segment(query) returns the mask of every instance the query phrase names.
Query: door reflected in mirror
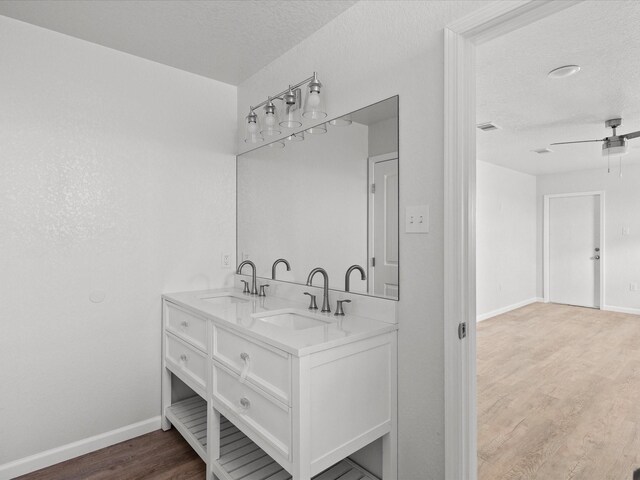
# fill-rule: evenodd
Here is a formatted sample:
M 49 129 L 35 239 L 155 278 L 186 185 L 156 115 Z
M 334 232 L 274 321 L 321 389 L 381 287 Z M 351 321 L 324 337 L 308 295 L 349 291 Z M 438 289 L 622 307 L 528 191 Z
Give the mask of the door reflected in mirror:
M 398 161 L 398 100 L 396 96 L 322 124 L 323 129 L 316 129 L 310 124 L 288 133 L 288 137 L 297 141 L 282 139 L 286 148 L 271 148 L 267 145 L 237 156 L 237 264 L 248 258 L 255 263 L 259 277 L 305 284 L 309 273 L 315 266 L 327 270 L 331 289 L 395 299 L 399 297 Z M 319 276 L 315 276 L 314 285 L 323 286 Z M 324 130 L 323 134 L 311 133 Z

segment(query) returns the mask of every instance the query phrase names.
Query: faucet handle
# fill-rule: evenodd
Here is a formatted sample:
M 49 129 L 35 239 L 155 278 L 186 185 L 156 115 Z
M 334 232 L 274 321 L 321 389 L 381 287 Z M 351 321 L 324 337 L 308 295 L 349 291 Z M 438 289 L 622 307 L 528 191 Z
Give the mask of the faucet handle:
M 248 285 L 248 281 L 244 280 L 241 280 L 241 281 L 244 285 L 243 293 L 250 293 L 250 290 Z
M 271 286 L 268 284 L 262 284 L 264 285 L 260 285 L 260 287 L 259 296 L 264 297 L 266 296 L 265 290 L 264 290 L 265 288 Z
M 351 300 L 346 299 L 344 300 L 337 300 L 337 304 L 336 309 L 335 316 L 344 316 L 345 314 L 343 308 L 343 303 L 351 303 Z
M 310 304 L 308 308 L 308 309 L 313 310 L 317 310 L 318 308 L 316 302 L 316 295 L 314 295 L 308 292 L 304 292 L 305 295 L 309 295 L 310 299 Z

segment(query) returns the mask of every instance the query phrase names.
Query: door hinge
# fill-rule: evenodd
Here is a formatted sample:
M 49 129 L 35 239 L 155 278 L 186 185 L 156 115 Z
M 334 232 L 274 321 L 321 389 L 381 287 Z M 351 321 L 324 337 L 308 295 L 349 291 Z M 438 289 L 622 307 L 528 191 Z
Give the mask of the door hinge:
M 466 337 L 467 333 L 467 325 L 465 322 L 461 322 L 458 326 L 458 335 L 459 339 L 463 339 Z
M 372 257 L 371 260 L 371 266 L 374 267 L 375 267 L 375 257 Z
M 376 187 L 375 189 L 375 183 L 374 183 L 372 184 L 371 185 L 371 193 L 374 194 L 375 194 Z

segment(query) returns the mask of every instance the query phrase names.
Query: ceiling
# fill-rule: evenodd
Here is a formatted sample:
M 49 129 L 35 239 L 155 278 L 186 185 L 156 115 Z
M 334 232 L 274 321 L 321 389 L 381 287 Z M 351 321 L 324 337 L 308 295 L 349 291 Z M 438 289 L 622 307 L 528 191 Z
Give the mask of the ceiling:
M 477 51 L 477 123 L 492 121 L 502 128 L 488 132 L 477 130 L 477 159 L 535 175 L 605 167 L 608 159 L 601 157 L 601 143 L 551 146 L 553 153 L 537 154 L 531 150 L 547 147 L 553 142 L 598 139 L 611 135 L 611 130 L 605 128 L 604 123 L 608 118 L 622 117 L 623 123 L 617 134 L 640 130 L 640 6 L 640 2 L 604 0 L 582 2 L 542 20 L 482 45 Z M 562 79 L 551 79 L 546 76 L 550 70 L 568 64 L 579 64 L 583 69 L 574 76 Z M 640 137 L 629 141 L 629 152 L 622 161 L 640 164 Z
M 352 6 L 357 0 L 199 0 L 167 0 L 159 1 L 137 0 L 1 0 L 0 14 L 91 42 L 234 85 L 239 84 Z

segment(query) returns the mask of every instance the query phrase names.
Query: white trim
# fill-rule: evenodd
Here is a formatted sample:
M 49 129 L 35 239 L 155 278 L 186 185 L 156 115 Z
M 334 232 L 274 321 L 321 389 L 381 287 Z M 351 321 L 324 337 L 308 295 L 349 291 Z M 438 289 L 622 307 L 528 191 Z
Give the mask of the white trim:
M 549 200 L 553 198 L 563 198 L 583 196 L 599 196 L 600 210 L 599 242 L 600 254 L 601 254 L 599 274 L 599 307 L 602 311 L 605 304 L 605 263 L 606 259 L 605 240 L 605 223 L 606 219 L 605 212 L 605 191 L 589 191 L 587 192 L 577 192 L 554 194 L 544 194 L 544 200 L 543 223 L 543 300 L 546 304 L 550 302 L 550 263 L 549 252 L 550 248 L 549 233 L 550 228 L 549 221 L 549 208 L 550 204 Z
M 0 478 L 13 478 L 86 454 L 160 429 L 161 417 L 157 416 L 149 419 L 64 445 L 7 463 L 0 465 Z
M 475 480 L 477 476 L 477 447 L 475 327 L 475 124 L 475 46 L 502 35 L 578 3 L 580 1 L 520 0 L 507 2 L 498 1 L 477 10 L 465 17 L 450 24 L 445 28 L 444 159 L 445 215 L 444 234 L 445 238 L 444 273 L 445 448 L 445 477 L 449 480 Z M 461 342 L 458 338 L 457 329 L 460 322 L 467 322 L 467 338 Z
M 640 308 L 620 307 L 608 305 L 604 305 L 601 309 L 605 311 L 608 311 L 628 314 L 639 315 L 640 315 Z
M 477 316 L 477 323 L 494 317 L 500 315 L 504 314 L 522 307 L 543 301 L 543 299 L 538 297 L 530 298 L 530 299 L 515 303 L 508 306 L 497 309 Z

